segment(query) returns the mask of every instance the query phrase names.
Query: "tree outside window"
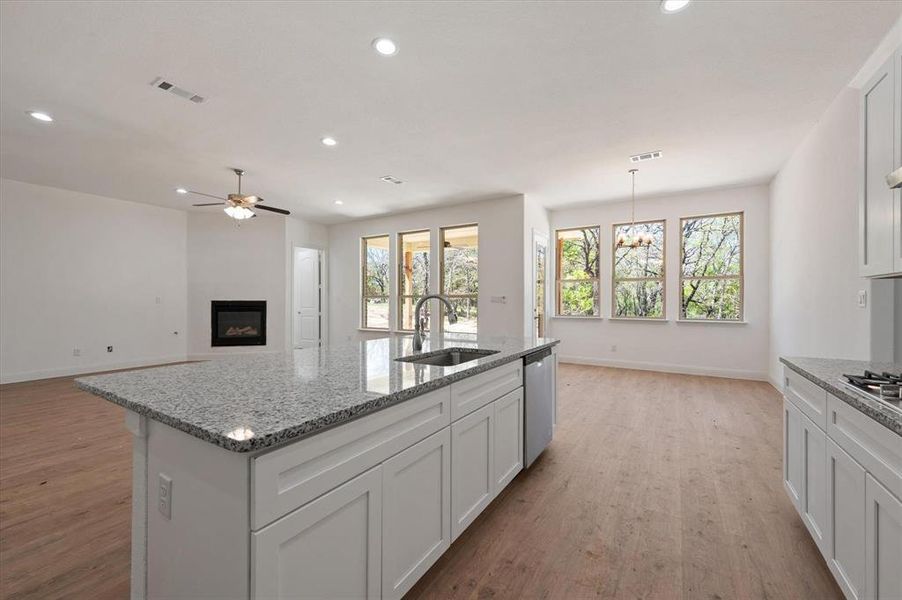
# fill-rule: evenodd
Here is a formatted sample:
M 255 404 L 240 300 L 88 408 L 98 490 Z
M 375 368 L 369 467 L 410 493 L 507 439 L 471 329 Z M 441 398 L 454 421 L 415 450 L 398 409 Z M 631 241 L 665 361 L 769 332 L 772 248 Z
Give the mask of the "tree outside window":
M 613 318 L 634 318 L 663 319 L 665 315 L 665 220 L 613 225 L 613 240 L 617 240 L 620 234 L 624 234 L 627 239 L 633 239 L 639 234 L 649 234 L 652 241 L 651 245 L 634 247 L 614 247 L 612 276 L 613 280 Z
M 390 262 L 389 255 L 390 239 L 388 235 L 361 238 L 361 274 L 362 278 L 361 311 L 361 326 L 365 328 L 378 329 L 389 329 Z
M 556 296 L 557 314 L 561 316 L 600 316 L 599 301 L 599 226 L 556 230 Z
M 743 212 L 686 218 L 681 219 L 681 269 L 680 278 L 681 300 L 681 318 L 688 320 L 706 320 L 739 321 L 743 319 L 743 258 L 742 254 Z
M 476 333 L 478 316 L 478 225 L 467 225 L 442 228 L 440 234 L 441 258 L 441 293 L 448 297 L 454 308 L 458 318 L 457 323 L 452 325 L 442 318 L 443 331 L 459 333 Z M 442 303 L 441 307 L 443 316 L 446 310 Z
M 429 293 L 430 283 L 430 256 L 431 238 L 429 230 L 399 233 L 398 238 L 399 270 L 398 274 L 399 296 L 399 306 L 398 311 L 399 329 L 409 331 L 414 329 L 416 324 L 415 320 L 414 309 L 418 300 Z M 427 319 L 427 330 L 430 316 L 428 304 L 424 304 L 423 314 Z

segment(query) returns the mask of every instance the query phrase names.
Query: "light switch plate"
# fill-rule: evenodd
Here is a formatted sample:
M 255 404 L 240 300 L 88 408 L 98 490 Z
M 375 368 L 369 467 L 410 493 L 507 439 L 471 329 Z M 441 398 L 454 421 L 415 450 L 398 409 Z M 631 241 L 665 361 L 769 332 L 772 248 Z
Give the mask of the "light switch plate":
M 171 519 L 172 480 L 171 478 L 160 472 L 159 477 L 158 507 L 161 514 L 167 519 Z
M 861 308 L 866 308 L 867 304 L 867 290 L 859 290 L 858 293 L 857 305 Z

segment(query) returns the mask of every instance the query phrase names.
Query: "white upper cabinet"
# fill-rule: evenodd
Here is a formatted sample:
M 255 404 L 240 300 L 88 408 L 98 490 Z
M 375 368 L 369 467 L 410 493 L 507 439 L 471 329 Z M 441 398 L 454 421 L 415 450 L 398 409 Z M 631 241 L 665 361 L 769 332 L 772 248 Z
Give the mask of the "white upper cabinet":
M 880 277 L 902 274 L 902 205 L 900 201 L 901 190 L 889 190 L 886 179 L 887 175 L 900 167 L 900 154 L 902 150 L 902 95 L 899 91 L 899 81 L 901 77 L 902 61 L 898 50 L 874 75 L 862 90 L 862 120 L 861 124 L 862 180 L 859 213 L 859 254 L 861 275 L 869 277 Z

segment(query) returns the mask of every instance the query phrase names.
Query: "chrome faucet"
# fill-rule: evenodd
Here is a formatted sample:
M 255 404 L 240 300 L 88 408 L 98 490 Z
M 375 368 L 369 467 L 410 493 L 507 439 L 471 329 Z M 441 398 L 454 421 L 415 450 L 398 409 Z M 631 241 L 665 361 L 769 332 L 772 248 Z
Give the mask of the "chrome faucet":
M 447 316 L 449 324 L 453 324 L 457 322 L 457 315 L 450 301 L 444 296 L 437 294 L 430 294 L 421 298 L 417 303 L 414 310 L 415 328 L 413 339 L 413 351 L 421 351 L 423 344 L 423 329 L 425 322 L 425 318 L 420 315 L 422 305 L 428 300 L 434 298 L 444 302 L 449 312 Z

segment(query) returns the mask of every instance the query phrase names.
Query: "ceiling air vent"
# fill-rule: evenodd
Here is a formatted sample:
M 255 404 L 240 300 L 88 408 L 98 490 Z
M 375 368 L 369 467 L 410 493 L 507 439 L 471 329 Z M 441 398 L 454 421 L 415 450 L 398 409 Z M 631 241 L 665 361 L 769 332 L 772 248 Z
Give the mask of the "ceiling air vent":
M 630 160 L 632 163 L 636 163 L 659 158 L 663 155 L 661 151 L 651 151 L 653 152 L 648 152 L 630 156 Z
M 205 98 L 199 95 L 178 86 L 171 82 L 165 80 L 161 77 L 157 77 L 151 84 L 153 86 L 162 90 L 167 91 L 192 102 L 197 103 L 201 103 L 205 101 Z

